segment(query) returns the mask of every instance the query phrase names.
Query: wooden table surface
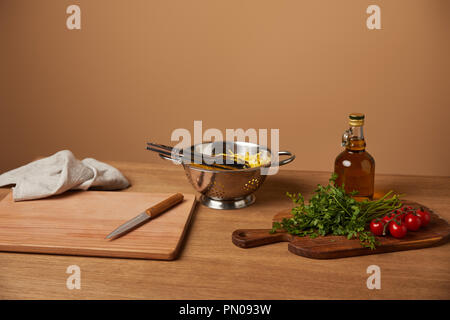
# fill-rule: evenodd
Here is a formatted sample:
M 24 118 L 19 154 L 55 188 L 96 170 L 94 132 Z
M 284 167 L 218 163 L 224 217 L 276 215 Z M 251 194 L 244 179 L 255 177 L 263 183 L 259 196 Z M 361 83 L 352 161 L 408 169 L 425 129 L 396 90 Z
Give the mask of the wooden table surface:
M 432 248 L 332 260 L 314 260 L 294 255 L 287 251 L 287 242 L 249 249 L 240 249 L 231 243 L 231 233 L 238 228 L 268 228 L 275 213 L 291 205 L 285 195 L 286 191 L 303 193 L 308 197 L 318 183 L 327 183 L 330 174 L 322 172 L 293 171 L 282 168 L 276 176 L 269 176 L 257 195 L 257 202 L 249 208 L 233 211 L 217 211 L 198 205 L 179 258 L 173 261 L 159 261 L 11 253 L 0 253 L 0 299 L 7 299 L 450 299 L 450 244 Z M 375 188 L 379 193 L 392 189 L 400 193 L 405 193 L 407 198 L 428 206 L 450 221 L 450 177 L 428 177 L 377 175 Z M 182 168 L 169 163 L 153 164 L 118 162 L 108 162 L 121 170 L 130 180 L 132 187 L 125 191 L 152 192 L 193 192 L 185 176 Z M 69 265 L 78 265 L 81 270 L 81 289 L 68 290 L 66 286 L 67 275 L 66 270 Z M 371 264 L 381 267 L 381 290 L 369 290 L 366 285 L 368 275 L 366 270 Z M 10 189 L 0 188 L 0 198 L 4 197 Z

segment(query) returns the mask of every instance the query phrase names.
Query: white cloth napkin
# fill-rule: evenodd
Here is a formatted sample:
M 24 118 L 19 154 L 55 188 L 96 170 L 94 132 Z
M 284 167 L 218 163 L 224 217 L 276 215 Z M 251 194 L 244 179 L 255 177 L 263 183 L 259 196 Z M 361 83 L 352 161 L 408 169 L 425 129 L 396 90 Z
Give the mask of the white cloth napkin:
M 48 197 L 52 195 L 56 195 L 72 189 L 86 190 L 91 187 L 101 190 L 116 190 L 125 188 L 130 185 L 128 181 L 119 170 L 109 165 L 91 158 L 87 158 L 81 161 L 75 158 L 71 151 L 67 150 L 63 150 L 49 157 L 37 160 L 23 166 L 4 173 L 0 175 L 0 186 L 15 184 L 13 188 L 13 197 L 14 201 L 30 200 Z

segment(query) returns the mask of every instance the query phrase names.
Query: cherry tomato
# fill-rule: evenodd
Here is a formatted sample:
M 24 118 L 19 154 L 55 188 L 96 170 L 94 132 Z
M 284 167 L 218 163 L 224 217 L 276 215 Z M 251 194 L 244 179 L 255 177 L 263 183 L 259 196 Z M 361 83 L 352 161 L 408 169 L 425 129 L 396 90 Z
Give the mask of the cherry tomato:
M 370 229 L 373 234 L 377 236 L 379 236 L 383 235 L 384 229 L 384 224 L 385 224 L 382 220 L 376 219 L 375 219 L 371 221 L 370 225 Z
M 403 238 L 407 233 L 407 228 L 404 223 L 399 222 L 398 224 L 397 221 L 393 220 L 392 220 L 389 225 L 389 230 L 391 235 L 396 238 Z
M 384 222 L 382 223 L 388 224 L 393 218 L 392 214 L 390 215 L 384 216 L 381 220 Z
M 395 210 L 390 213 L 382 218 L 382 221 L 386 224 L 387 224 L 392 220 L 398 217 L 403 220 L 404 214 L 402 211 L 398 210 Z
M 430 216 L 429 212 L 425 211 L 425 209 L 423 208 L 421 208 L 417 210 L 417 216 L 419 216 L 421 220 L 422 226 L 427 226 L 430 221 Z
M 404 221 L 407 214 L 408 214 L 407 211 L 397 210 L 396 209 L 395 214 L 396 216 L 403 221 Z
M 410 206 L 404 206 L 400 209 L 403 211 L 410 211 L 414 209 Z
M 406 217 L 404 223 L 408 230 L 413 231 L 417 231 L 421 226 L 422 225 L 421 218 L 414 214 L 410 213 L 406 215 Z

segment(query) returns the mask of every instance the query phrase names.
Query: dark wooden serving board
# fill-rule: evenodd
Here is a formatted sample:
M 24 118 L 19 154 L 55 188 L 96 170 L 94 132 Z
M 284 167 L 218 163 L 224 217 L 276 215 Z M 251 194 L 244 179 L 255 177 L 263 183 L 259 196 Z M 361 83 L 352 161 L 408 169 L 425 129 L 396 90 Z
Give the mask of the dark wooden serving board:
M 441 245 L 450 240 L 450 227 L 447 221 L 425 206 L 411 201 L 403 201 L 404 205 L 408 205 L 414 208 L 423 207 L 430 212 L 431 219 L 428 225 L 415 232 L 408 231 L 407 235 L 401 239 L 397 239 L 389 235 L 384 237 L 376 237 L 380 243 L 375 250 L 362 247 L 358 239 L 349 240 L 343 236 L 328 236 L 315 238 L 292 236 L 285 232 L 278 232 L 274 234 L 270 234 L 268 229 L 242 229 L 234 231 L 232 235 L 232 240 L 235 245 L 242 248 L 249 248 L 284 241 L 289 242 L 288 249 L 292 253 L 309 258 L 320 259 L 331 259 L 347 257 L 417 249 Z M 284 218 L 292 216 L 289 208 L 274 216 L 273 222 L 279 222 Z

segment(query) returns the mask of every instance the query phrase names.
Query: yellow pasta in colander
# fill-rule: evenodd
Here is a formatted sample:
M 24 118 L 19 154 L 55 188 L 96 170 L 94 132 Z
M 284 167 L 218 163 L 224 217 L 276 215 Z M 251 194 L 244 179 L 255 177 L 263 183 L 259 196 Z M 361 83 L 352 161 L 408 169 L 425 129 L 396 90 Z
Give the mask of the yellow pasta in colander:
M 230 150 L 228 150 L 228 154 L 220 154 L 221 156 L 233 158 L 234 162 L 241 163 L 245 163 L 248 167 L 252 168 L 262 166 L 268 164 L 270 161 L 270 159 L 262 159 L 261 157 L 261 153 L 259 152 L 255 154 L 251 155 L 247 152 L 243 155 L 234 153 Z

